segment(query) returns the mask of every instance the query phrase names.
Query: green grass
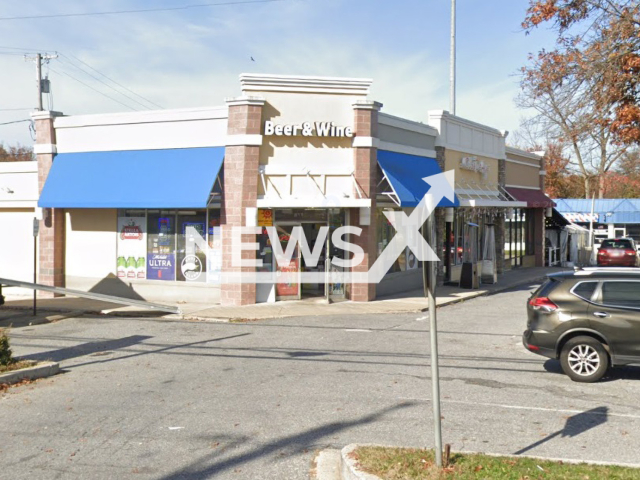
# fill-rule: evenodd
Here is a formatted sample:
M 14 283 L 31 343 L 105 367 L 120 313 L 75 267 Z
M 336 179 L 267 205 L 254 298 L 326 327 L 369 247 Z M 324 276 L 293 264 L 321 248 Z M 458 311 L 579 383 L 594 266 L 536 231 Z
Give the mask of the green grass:
M 640 469 L 626 467 L 579 464 L 572 464 L 520 457 L 497 457 L 478 454 L 452 454 L 448 466 L 441 470 L 435 466 L 433 451 L 429 450 L 393 448 L 387 447 L 363 447 L 356 448 L 352 455 L 360 469 L 386 480 L 463 480 L 467 479 L 510 480 L 540 480 L 544 479 L 565 480 L 598 480 L 602 479 L 613 480 L 625 480 L 640 479 Z

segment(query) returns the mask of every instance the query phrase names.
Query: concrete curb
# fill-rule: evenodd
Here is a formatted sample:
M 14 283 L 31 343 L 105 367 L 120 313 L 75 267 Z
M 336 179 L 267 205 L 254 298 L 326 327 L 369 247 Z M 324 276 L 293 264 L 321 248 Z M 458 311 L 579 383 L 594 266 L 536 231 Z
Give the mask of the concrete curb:
M 340 450 L 339 467 L 340 476 L 338 480 L 381 480 L 380 477 L 358 470 L 357 461 L 349 456 L 355 449 L 365 446 L 385 446 L 374 444 L 349 444 Z M 596 461 L 537 456 L 529 455 L 515 455 L 480 452 L 462 450 L 451 453 L 467 454 L 466 455 L 480 454 L 495 457 L 503 457 L 526 458 L 543 461 L 560 462 L 568 464 L 582 464 L 602 466 L 616 466 L 640 469 L 640 464 L 607 462 L 605 461 Z M 317 480 L 329 480 L 329 477 L 324 476 L 318 471 Z
M 59 363 L 55 362 L 45 362 L 34 366 L 18 370 L 8 372 L 0 374 L 0 384 L 14 384 L 26 379 L 32 380 L 52 376 L 58 374 L 60 371 Z
M 529 279 L 525 281 L 520 282 L 506 286 L 496 288 L 496 289 L 473 293 L 463 298 L 454 299 L 444 302 L 436 307 L 437 308 L 459 303 L 472 299 L 484 296 L 489 296 L 503 292 L 507 290 L 513 289 L 532 283 L 542 282 L 547 276 L 542 276 Z M 428 306 L 418 311 L 423 312 L 428 311 Z M 436 291 L 437 294 L 437 288 Z
M 340 471 L 342 480 L 381 480 L 380 477 L 358 470 L 357 461 L 349 456 L 356 449 L 361 446 L 367 446 L 364 444 L 351 444 L 346 446 L 341 450 L 340 459 Z

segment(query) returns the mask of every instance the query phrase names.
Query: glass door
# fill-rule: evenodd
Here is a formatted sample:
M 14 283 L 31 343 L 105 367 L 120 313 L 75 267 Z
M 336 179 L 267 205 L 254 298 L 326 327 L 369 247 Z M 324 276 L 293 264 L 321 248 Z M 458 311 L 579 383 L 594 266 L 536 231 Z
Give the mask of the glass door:
M 331 239 L 333 234 L 336 229 L 346 224 L 346 216 L 344 210 L 334 209 L 330 209 L 328 217 L 329 231 L 327 237 L 327 253 L 325 265 L 326 265 L 326 295 L 329 302 L 345 300 L 346 296 L 345 282 L 343 277 L 344 267 L 336 265 L 332 262 L 333 258 L 347 259 L 347 252 L 341 249 L 335 248 L 332 244 Z

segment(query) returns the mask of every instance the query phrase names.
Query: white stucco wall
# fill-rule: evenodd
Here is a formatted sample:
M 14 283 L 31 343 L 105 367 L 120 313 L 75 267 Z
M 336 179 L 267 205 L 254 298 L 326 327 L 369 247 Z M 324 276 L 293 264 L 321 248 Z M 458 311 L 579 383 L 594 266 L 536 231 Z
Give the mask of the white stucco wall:
M 33 282 L 33 266 L 34 244 L 33 229 L 34 209 L 26 208 L 22 209 L 0 209 L 0 278 L 4 278 L 28 282 Z M 6 295 L 31 295 L 33 290 L 11 288 L 6 289 L 2 294 Z
M 67 287 L 72 289 L 87 290 L 104 278 L 110 275 L 115 275 L 116 265 L 116 242 L 117 210 L 113 209 L 71 209 L 66 211 L 66 241 L 65 262 Z

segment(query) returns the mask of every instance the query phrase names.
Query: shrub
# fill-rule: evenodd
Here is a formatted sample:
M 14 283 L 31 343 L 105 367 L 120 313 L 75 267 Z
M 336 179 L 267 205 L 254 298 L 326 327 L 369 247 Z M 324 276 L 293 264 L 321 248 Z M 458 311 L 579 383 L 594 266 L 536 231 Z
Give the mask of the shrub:
M 0 329 L 0 366 L 6 366 L 12 363 L 12 354 L 9 343 L 9 338 L 5 329 Z

